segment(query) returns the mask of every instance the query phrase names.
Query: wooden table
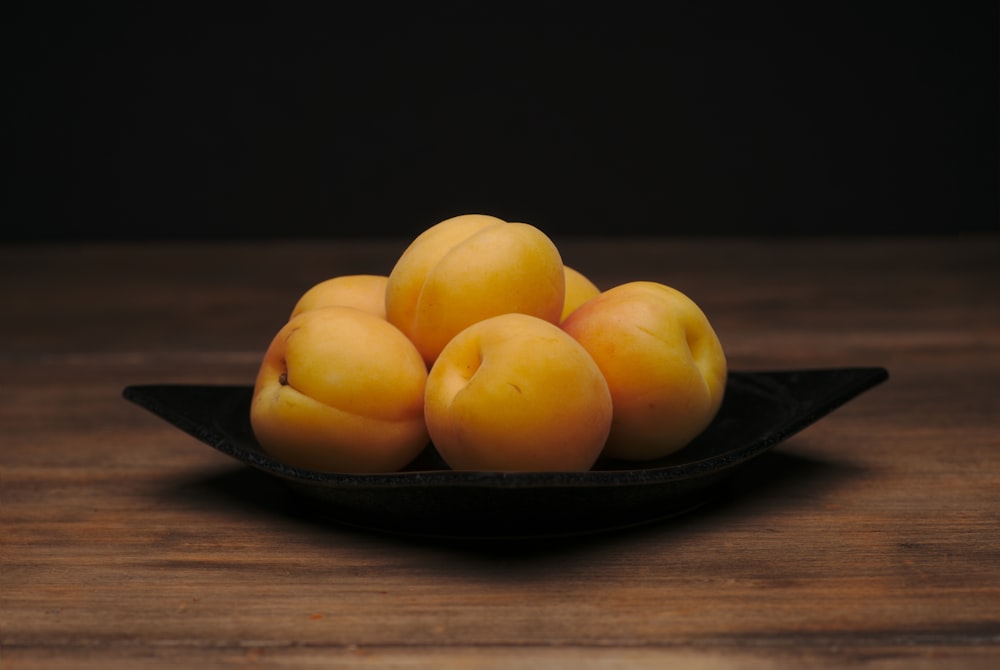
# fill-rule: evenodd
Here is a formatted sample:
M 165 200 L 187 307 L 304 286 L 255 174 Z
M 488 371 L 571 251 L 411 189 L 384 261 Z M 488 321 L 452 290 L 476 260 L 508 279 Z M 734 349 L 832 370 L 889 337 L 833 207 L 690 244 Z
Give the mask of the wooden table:
M 566 260 L 605 287 L 635 278 L 662 281 L 685 291 L 705 309 L 726 345 L 732 370 L 770 370 L 848 366 L 885 366 L 892 377 L 742 469 L 718 502 L 671 521 L 541 548 L 493 549 L 394 537 L 315 522 L 284 505 L 264 504 L 274 485 L 271 479 L 226 457 L 121 398 L 123 386 L 142 383 L 250 384 L 264 348 L 302 290 L 339 273 L 388 273 L 405 240 L 312 242 L 10 246 L 0 250 L 4 316 L 0 347 L 5 379 L 0 388 L 0 668 L 273 667 L 461 667 L 654 668 L 793 667 L 996 667 L 1000 645 L 1000 236 L 942 238 L 556 240 Z

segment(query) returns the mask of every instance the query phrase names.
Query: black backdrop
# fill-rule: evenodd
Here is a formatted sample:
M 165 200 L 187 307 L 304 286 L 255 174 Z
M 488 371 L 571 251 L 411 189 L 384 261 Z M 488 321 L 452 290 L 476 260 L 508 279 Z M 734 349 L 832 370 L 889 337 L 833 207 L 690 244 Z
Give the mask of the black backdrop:
M 8 240 L 312 237 L 410 235 L 449 215 L 478 211 L 532 223 L 553 234 L 689 234 L 926 233 L 998 230 L 998 19 L 997 2 L 899 3 L 666 3 L 655 15 L 494 18 L 429 13 L 423 4 L 405 14 L 377 4 L 369 15 L 249 24 L 168 21 L 155 17 L 124 22 L 13 20 L 3 25 L 5 76 L 4 143 L 11 168 L 3 186 L 3 236 Z

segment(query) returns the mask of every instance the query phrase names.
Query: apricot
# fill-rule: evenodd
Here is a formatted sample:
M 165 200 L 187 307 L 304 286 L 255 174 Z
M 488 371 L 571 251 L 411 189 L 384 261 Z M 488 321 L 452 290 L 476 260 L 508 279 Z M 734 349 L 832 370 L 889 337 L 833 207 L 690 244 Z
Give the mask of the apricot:
M 255 382 L 250 413 L 252 430 L 263 450 L 283 462 L 309 469 L 331 472 L 390 472 L 402 469 L 428 444 L 428 438 L 423 417 L 423 400 L 428 369 L 418 351 L 400 331 L 383 319 L 356 308 L 337 306 L 307 310 L 290 319 L 274 337 L 266 351 Z
M 600 294 L 600 289 L 587 277 L 579 271 L 564 265 L 565 283 L 565 298 L 560 323 L 578 307 L 591 298 Z
M 510 313 L 482 320 L 461 331 L 443 349 L 428 374 L 425 396 L 425 416 L 430 437 L 443 459 L 455 470 L 516 471 L 578 471 L 591 469 L 603 448 L 612 421 L 612 397 L 600 369 L 581 345 L 551 322 L 529 315 Z
M 385 319 L 385 288 L 389 277 L 379 275 L 361 274 L 332 277 L 313 286 L 300 296 L 292 311 L 290 318 L 308 310 L 332 306 L 344 306 L 357 308 Z
M 702 310 L 688 297 L 675 289 L 656 282 L 636 281 L 616 286 L 585 302 L 562 323 L 561 327 L 587 350 L 603 373 L 611 392 L 614 415 L 604 453 L 606 457 L 638 461 L 659 458 L 682 448 L 704 430 L 716 415 L 723 398 L 727 374 L 727 362 L 719 338 Z
M 479 321 L 505 313 L 529 314 L 555 324 L 559 322 L 565 298 L 565 278 L 561 257 L 554 243 L 539 228 L 523 223 L 509 223 L 495 217 L 471 214 L 444 220 L 424 231 L 404 250 L 389 274 L 385 295 L 386 318 L 411 339 L 429 366 L 448 342 L 465 328 Z

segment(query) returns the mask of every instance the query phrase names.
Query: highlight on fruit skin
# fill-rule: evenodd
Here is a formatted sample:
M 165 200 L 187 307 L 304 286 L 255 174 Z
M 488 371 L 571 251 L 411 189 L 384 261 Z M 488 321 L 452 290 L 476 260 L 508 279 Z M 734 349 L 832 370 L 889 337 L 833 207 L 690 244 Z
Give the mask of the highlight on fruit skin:
M 727 377 L 727 361 L 721 342 L 705 314 L 694 301 L 676 289 L 656 282 L 636 281 L 616 286 L 589 300 L 572 313 L 560 326 L 589 352 L 607 379 L 613 401 L 614 417 L 603 455 L 610 458 L 640 461 L 662 457 L 683 448 L 708 427 L 722 404 Z
M 264 451 L 285 463 L 317 471 L 363 473 L 398 471 L 410 463 L 429 442 L 423 416 L 423 401 L 427 370 L 420 353 L 400 331 L 382 318 L 355 308 L 338 306 L 307 310 L 289 320 L 271 340 L 255 380 L 250 415 L 253 432 Z

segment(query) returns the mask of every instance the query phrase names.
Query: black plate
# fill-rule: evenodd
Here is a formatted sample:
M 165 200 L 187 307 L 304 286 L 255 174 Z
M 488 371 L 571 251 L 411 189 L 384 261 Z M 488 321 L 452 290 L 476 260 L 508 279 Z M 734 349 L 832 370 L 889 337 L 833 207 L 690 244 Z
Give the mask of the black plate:
M 145 385 L 125 387 L 123 396 L 227 455 L 274 476 L 308 498 L 312 511 L 320 510 L 334 521 L 381 531 L 439 537 L 488 538 L 543 537 L 603 531 L 636 525 L 683 513 L 709 500 L 714 486 L 747 462 L 889 377 L 884 368 L 841 368 L 774 372 L 730 372 L 724 404 L 711 426 L 687 447 L 666 458 L 640 465 L 604 461 L 588 472 L 540 472 L 518 473 L 450 471 L 430 445 L 406 470 L 396 473 L 363 475 L 319 473 L 287 465 L 268 456 L 255 441 L 249 422 L 250 386 L 175 385 Z

